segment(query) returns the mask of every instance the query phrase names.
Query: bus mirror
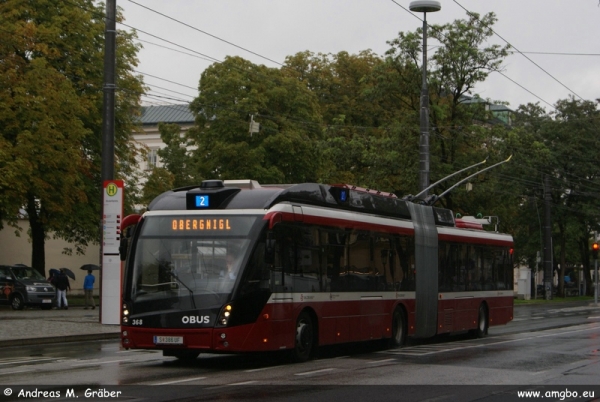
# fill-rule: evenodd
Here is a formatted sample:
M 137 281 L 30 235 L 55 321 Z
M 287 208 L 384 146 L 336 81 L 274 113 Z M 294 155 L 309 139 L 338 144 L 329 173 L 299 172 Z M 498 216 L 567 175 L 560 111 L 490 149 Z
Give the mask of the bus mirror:
M 121 261 L 125 261 L 127 256 L 128 246 L 128 240 L 126 237 L 122 237 L 120 241 L 119 250 L 120 259 Z

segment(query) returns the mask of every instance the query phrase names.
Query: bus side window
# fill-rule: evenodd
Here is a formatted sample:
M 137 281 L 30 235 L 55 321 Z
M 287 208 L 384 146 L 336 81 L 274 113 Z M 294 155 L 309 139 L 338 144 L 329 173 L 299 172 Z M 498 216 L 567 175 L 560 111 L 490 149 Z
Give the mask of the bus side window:
M 342 230 L 328 230 L 326 235 L 327 239 L 327 243 L 325 245 L 325 255 L 327 267 L 327 274 L 330 284 L 330 291 L 341 291 L 345 290 L 345 279 L 347 275 L 345 266 L 346 264 L 346 233 Z
M 388 290 L 389 288 L 388 274 L 391 262 L 389 249 L 390 245 L 389 238 L 384 235 L 377 234 L 373 237 L 372 264 L 376 290 Z
M 268 284 L 269 272 L 266 264 L 265 263 L 265 249 L 266 247 L 264 242 L 258 243 L 247 264 L 247 271 L 244 277 L 244 283 L 241 290 L 242 295 L 247 294 L 262 289 L 268 289 Z
M 397 283 L 396 287 L 400 290 L 409 291 L 415 291 L 414 266 L 414 241 L 406 236 L 398 236 L 394 238 L 394 245 L 397 256 L 398 266 L 400 268 L 395 270 L 398 275 L 395 276 Z

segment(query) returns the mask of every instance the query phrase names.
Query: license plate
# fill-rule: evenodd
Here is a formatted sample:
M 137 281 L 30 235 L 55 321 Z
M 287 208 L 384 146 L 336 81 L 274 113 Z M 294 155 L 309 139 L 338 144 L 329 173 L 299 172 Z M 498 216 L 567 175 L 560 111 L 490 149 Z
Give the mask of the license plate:
M 43 298 L 42 303 L 52 303 L 52 300 L 50 299 L 44 299 Z
M 155 336 L 153 337 L 154 341 L 154 344 L 162 344 L 179 345 L 183 345 L 183 337 L 181 336 Z

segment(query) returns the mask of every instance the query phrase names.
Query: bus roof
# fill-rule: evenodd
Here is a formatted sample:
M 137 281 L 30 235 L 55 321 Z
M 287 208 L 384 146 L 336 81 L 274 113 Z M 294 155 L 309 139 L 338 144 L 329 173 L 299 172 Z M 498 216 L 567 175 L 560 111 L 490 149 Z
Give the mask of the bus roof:
M 358 188 L 343 184 L 329 185 L 314 183 L 310 183 L 287 185 L 261 185 L 255 181 L 247 180 L 225 181 L 215 180 L 203 181 L 200 185 L 184 187 L 168 191 L 155 198 L 148 207 L 148 211 L 167 210 L 208 209 L 262 209 L 266 210 L 278 203 L 294 203 L 326 207 L 404 219 L 411 219 L 406 200 L 399 199 L 395 195 L 374 190 Z M 446 226 L 456 226 L 452 211 L 446 209 L 433 207 L 436 224 Z M 195 208 L 192 197 L 210 197 L 210 205 Z

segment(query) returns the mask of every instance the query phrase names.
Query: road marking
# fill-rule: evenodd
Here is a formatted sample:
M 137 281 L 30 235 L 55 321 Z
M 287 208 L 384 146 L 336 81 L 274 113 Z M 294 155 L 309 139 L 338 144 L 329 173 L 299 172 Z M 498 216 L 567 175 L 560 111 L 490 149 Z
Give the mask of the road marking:
M 382 353 L 397 355 L 418 356 L 423 356 L 438 353 L 454 351 L 471 348 L 478 348 L 522 341 L 554 336 L 560 336 L 575 333 L 596 330 L 600 327 L 596 325 L 591 327 L 572 330 L 573 331 L 555 332 L 547 333 L 528 337 L 486 342 L 491 338 L 485 338 L 481 340 L 470 340 L 462 342 L 458 341 L 433 345 L 428 345 L 409 347 L 399 349 L 377 352 Z M 556 331 L 556 329 L 550 329 L 546 331 Z
M 394 361 L 395 363 L 397 360 L 393 358 L 389 358 L 391 359 L 378 360 L 374 361 L 368 361 L 367 364 L 377 364 L 390 362 Z
M 62 357 L 58 357 L 38 358 L 28 357 L 25 357 L 21 358 L 14 358 L 2 359 L 2 362 L 0 362 L 0 365 L 10 365 L 22 363 L 22 364 L 36 362 L 42 362 L 62 359 Z
M 322 369 L 308 372 L 298 373 L 297 373 L 293 375 L 299 376 L 303 376 L 315 374 L 326 372 L 334 370 L 334 368 L 324 368 L 326 369 Z
M 254 369 L 250 369 L 244 371 L 246 372 L 256 372 L 268 370 L 278 368 L 283 367 L 285 366 L 273 366 L 271 367 L 266 367 Z
M 128 359 L 123 359 L 119 360 L 103 361 L 99 361 L 84 363 L 80 363 L 72 364 L 72 366 L 79 366 L 96 365 L 113 363 L 129 361 Z
M 247 381 L 243 382 L 235 383 L 227 384 L 230 386 L 237 386 L 250 384 L 258 382 L 259 381 Z
M 148 385 L 158 386 L 179 383 L 193 381 L 198 380 L 202 380 L 207 378 L 205 377 L 194 377 L 196 378 L 191 378 L 179 380 L 170 381 L 158 383 L 152 383 Z
M 17 373 L 30 372 L 30 370 L 20 370 L 18 371 L 2 372 L 2 375 L 17 374 Z

